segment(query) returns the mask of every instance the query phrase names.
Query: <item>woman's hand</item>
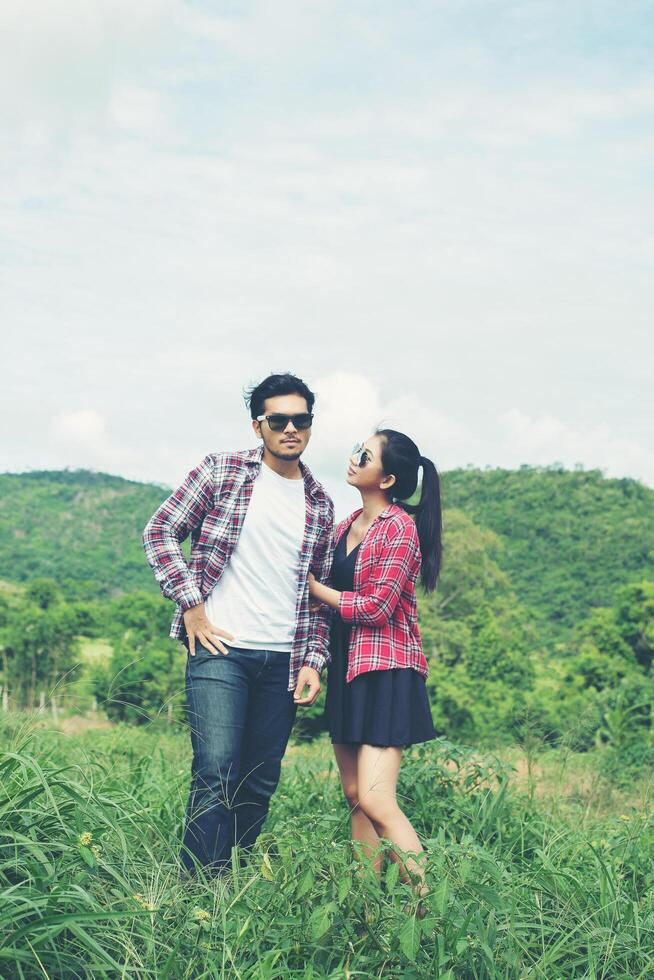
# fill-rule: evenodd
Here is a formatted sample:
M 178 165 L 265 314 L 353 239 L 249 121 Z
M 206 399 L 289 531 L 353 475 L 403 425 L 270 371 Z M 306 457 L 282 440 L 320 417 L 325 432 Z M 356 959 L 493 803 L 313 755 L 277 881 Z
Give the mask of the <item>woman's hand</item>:
M 323 604 L 315 595 L 316 578 L 310 571 L 308 574 L 309 594 L 309 608 L 311 612 L 316 612 L 321 608 Z
M 309 572 L 308 577 L 310 600 L 311 604 L 319 603 L 337 609 L 340 597 L 340 593 L 332 588 L 317 581 L 313 573 Z

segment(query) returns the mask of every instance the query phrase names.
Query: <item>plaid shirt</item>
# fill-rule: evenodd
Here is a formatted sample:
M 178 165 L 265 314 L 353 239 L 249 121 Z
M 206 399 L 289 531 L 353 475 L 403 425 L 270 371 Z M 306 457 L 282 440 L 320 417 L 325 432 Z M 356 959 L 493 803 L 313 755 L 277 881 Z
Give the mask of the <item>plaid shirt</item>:
M 177 605 L 169 635 L 182 641 L 187 637 L 182 614 L 207 598 L 225 570 L 239 537 L 253 490 L 253 484 L 262 464 L 263 445 L 251 450 L 209 454 L 188 475 L 183 483 L 161 504 L 144 529 L 143 542 L 146 557 L 165 597 L 173 600 Z M 310 570 L 318 580 L 325 580 L 330 572 L 333 549 L 334 508 L 330 497 L 304 464 L 300 463 L 305 488 L 306 518 L 304 537 L 300 552 L 295 628 L 290 658 L 289 690 L 294 689 L 300 668 L 306 665 L 321 671 L 329 657 L 328 648 L 330 610 L 325 607 L 310 611 L 307 575 Z M 179 545 L 191 534 L 191 554 L 187 565 Z
M 413 668 L 426 677 L 428 670 L 419 630 L 415 583 L 421 568 L 421 555 L 417 531 L 413 519 L 398 505 L 392 504 L 374 520 L 364 538 L 356 558 L 352 591 L 342 591 L 339 603 L 339 613 L 344 621 L 352 624 L 346 682 L 367 671 L 395 668 Z M 360 513 L 360 508 L 338 524 L 334 537 L 336 544 Z

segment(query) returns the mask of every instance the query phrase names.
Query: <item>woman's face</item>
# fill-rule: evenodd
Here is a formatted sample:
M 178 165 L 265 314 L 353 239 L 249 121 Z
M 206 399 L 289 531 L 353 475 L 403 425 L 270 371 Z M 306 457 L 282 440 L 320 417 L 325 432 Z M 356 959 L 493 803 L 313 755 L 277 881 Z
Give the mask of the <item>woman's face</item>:
M 348 483 L 361 491 L 381 490 L 389 490 L 395 482 L 395 477 L 384 474 L 382 466 L 381 456 L 383 437 L 379 435 L 372 435 L 361 445 L 366 452 L 365 462 L 362 466 L 357 465 L 360 455 L 354 453 L 350 456 L 346 479 Z

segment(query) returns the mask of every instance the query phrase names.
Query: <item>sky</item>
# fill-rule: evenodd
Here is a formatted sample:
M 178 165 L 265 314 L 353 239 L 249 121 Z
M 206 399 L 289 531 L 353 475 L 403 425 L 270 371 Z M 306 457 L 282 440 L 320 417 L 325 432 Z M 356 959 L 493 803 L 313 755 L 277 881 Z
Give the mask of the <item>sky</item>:
M 170 0 L 4 0 L 0 8 L 0 314 L 3 360 L 0 413 L 0 471 L 86 467 L 175 487 L 207 452 L 255 446 L 242 390 L 272 372 L 293 371 L 317 393 L 314 430 L 305 460 L 333 494 L 341 512 L 358 503 L 343 480 L 349 448 L 382 424 L 407 431 L 441 471 L 460 466 L 578 465 L 654 485 L 652 362 L 654 111 L 654 14 L 649 0 L 304 0 L 198 3 Z

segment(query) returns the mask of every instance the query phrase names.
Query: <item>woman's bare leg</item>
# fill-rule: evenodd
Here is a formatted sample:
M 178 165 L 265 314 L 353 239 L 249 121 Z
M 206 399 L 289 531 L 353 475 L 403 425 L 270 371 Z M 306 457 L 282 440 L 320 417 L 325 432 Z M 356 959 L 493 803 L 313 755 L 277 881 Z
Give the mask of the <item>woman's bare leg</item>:
M 362 744 L 358 749 L 357 770 L 357 784 L 359 796 L 359 808 L 368 818 L 378 837 L 389 840 L 404 852 L 420 855 L 424 853 L 421 843 L 412 825 L 397 803 L 396 790 L 402 752 L 401 748 L 391 747 L 381 748 Z M 393 851 L 388 856 L 398 863 L 403 880 L 410 882 L 412 877 L 417 875 L 422 885 L 418 890 L 418 894 L 424 894 L 424 859 L 408 859 L 405 865 Z
M 350 809 L 351 823 L 351 833 L 355 851 L 359 847 L 367 859 L 371 862 L 376 875 L 380 877 L 383 855 L 379 850 L 379 837 L 372 823 L 359 806 L 359 800 L 357 778 L 358 747 L 344 744 L 334 744 L 333 748 L 339 769 L 343 791 Z

